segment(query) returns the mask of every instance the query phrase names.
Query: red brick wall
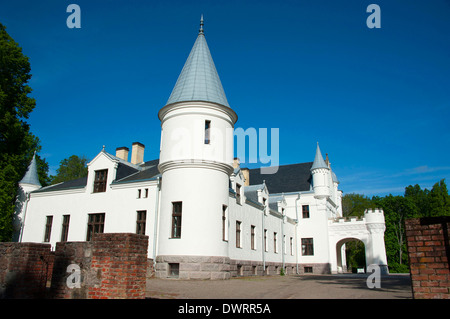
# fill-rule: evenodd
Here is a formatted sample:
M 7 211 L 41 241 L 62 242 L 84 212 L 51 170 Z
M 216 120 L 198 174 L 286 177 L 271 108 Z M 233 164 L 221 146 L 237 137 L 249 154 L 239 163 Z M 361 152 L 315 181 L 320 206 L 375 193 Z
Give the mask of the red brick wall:
M 123 233 L 109 234 L 96 234 L 93 239 L 93 245 L 91 271 L 97 273 L 101 281 L 96 285 L 89 287 L 88 298 L 95 299 L 141 299 L 145 298 L 146 279 L 147 267 L 147 259 L 148 237 L 143 235 L 139 235 L 130 233 Z
M 87 299 L 87 291 L 89 286 L 95 284 L 92 279 L 96 276 L 90 276 L 92 251 L 93 242 L 58 242 L 55 247 L 51 286 L 50 292 L 48 297 L 58 299 Z M 80 288 L 74 288 L 70 289 L 67 284 L 67 279 L 71 274 L 67 272 L 67 267 L 72 264 L 75 264 L 79 266 L 81 271 Z
M 44 298 L 45 296 L 48 270 L 50 261 L 50 250 L 51 248 L 49 244 L 29 243 L 0 243 L 0 298 L 18 298 L 22 299 L 35 298 Z
M 410 268 L 412 283 L 413 297 L 419 299 L 450 299 L 450 275 L 449 260 L 450 250 L 449 235 L 450 217 L 436 217 L 432 218 L 421 218 L 409 219 L 405 221 L 408 251 L 410 262 Z
M 58 242 L 54 254 L 50 250 L 50 245 L 33 243 L 0 243 L 0 298 L 42 298 L 75 299 L 145 299 L 146 279 L 148 264 L 147 256 L 148 242 L 147 236 L 128 233 L 96 234 L 91 242 Z M 67 267 L 72 264 L 78 265 L 80 270 L 80 287 L 71 288 L 67 287 L 67 279 L 71 274 L 67 272 Z M 51 287 L 46 294 L 46 284 L 49 279 L 51 273 Z

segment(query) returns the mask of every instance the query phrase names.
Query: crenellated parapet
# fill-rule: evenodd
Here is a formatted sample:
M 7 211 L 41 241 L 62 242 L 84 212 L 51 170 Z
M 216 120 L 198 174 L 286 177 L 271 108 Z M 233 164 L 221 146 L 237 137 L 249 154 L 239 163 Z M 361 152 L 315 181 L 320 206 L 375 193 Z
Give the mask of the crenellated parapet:
M 386 229 L 385 225 L 385 221 L 383 209 L 376 208 L 374 209 L 366 209 L 364 213 L 364 218 L 366 222 L 366 226 L 370 233 L 384 233 L 385 229 Z

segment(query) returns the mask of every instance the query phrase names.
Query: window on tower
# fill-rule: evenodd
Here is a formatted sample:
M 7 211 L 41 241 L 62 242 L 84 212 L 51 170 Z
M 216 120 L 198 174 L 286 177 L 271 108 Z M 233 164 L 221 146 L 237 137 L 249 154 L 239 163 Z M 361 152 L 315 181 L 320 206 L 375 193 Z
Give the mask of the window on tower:
M 227 225 L 228 224 L 227 219 L 227 207 L 226 205 L 222 205 L 222 237 L 223 241 L 227 241 L 228 240 L 228 236 Z
M 182 202 L 173 202 L 172 225 L 172 238 L 181 238 L 181 230 L 182 210 Z
M 209 120 L 205 120 L 205 144 L 210 144 L 210 131 L 211 121 Z

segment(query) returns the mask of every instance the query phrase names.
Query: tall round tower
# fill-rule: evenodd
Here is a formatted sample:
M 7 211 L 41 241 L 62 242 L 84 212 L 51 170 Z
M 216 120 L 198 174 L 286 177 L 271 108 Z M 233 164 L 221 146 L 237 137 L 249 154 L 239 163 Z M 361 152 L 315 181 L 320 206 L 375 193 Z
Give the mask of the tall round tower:
M 226 97 L 205 39 L 202 17 L 198 36 L 167 103 L 158 113 L 162 128 L 160 160 L 159 169 L 162 175 L 157 274 L 162 277 L 171 275 L 186 278 L 209 276 L 221 277 L 223 273 L 211 273 L 211 267 L 206 264 L 216 261 L 223 264 L 228 255 L 228 243 L 223 240 L 223 217 L 228 208 L 229 190 L 229 176 L 233 170 L 233 129 L 238 115 L 229 107 Z M 209 267 L 209 271 L 202 274 L 201 269 Z

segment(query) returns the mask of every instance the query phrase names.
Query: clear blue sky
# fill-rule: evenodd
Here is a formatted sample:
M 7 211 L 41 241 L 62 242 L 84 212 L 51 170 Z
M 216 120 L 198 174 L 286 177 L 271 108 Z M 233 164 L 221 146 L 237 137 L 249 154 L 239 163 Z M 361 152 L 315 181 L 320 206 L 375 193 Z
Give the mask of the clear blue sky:
M 29 120 L 32 132 L 41 139 L 42 155 L 50 164 L 50 173 L 54 174 L 61 160 L 75 154 L 93 158 L 105 145 L 108 152 L 115 154 L 115 148 L 138 141 L 146 145 L 145 161 L 159 156 L 160 124 L 157 113 L 167 100 L 197 35 L 200 15 L 204 13 L 206 38 L 231 107 L 239 114 L 236 128 L 280 128 L 280 165 L 312 161 L 318 140 L 323 154 L 327 153 L 344 193 L 358 192 L 367 195 L 403 194 L 405 186 L 417 184 L 426 189 L 444 177 L 450 183 L 450 2 L 445 0 L 421 1 L 356 1 L 158 1 L 42 0 L 38 1 L 6 0 L 0 3 L 0 20 L 30 59 L 33 77 L 30 82 L 37 104 Z M 81 6 L 81 29 L 68 29 L 66 7 L 72 2 Z M 381 29 L 368 29 L 366 7 L 373 2 L 381 7 Z

